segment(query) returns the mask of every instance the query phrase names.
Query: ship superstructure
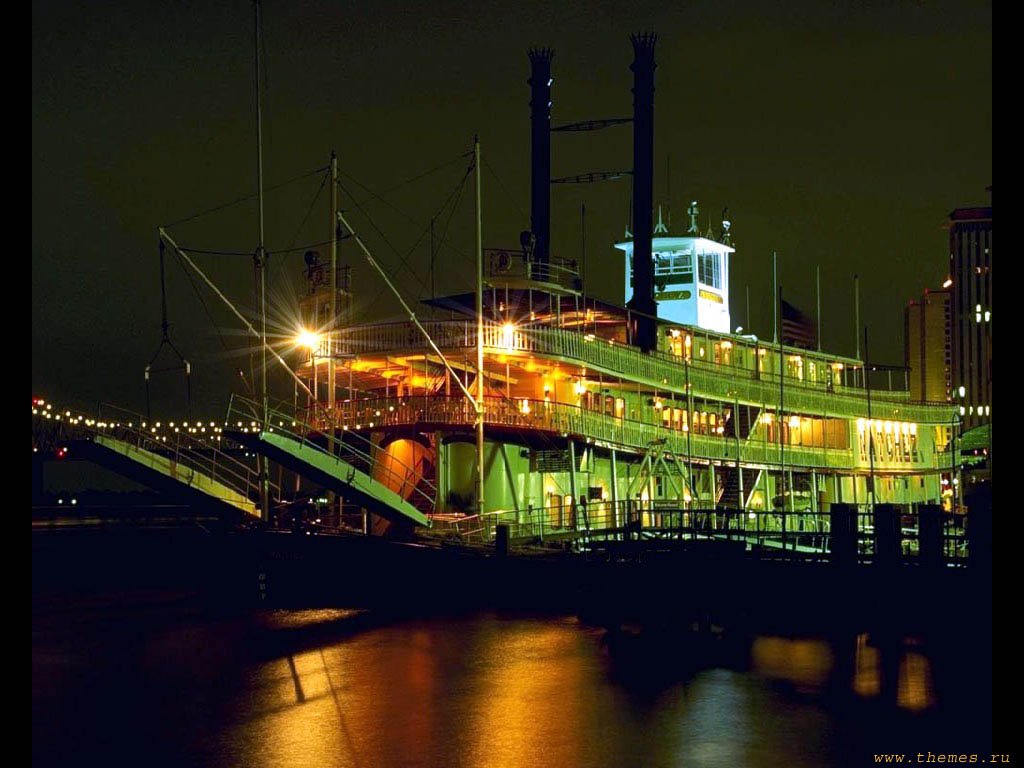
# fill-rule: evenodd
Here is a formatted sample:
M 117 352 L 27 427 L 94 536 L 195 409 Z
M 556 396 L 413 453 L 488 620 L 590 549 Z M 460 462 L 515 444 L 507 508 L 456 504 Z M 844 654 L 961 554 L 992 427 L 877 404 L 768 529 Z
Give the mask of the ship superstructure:
M 631 524 L 650 525 L 665 511 L 739 511 L 764 528 L 778 525 L 817 526 L 831 504 L 939 504 L 952 481 L 950 441 L 955 425 L 950 405 L 913 402 L 902 379 L 883 389 L 866 374 L 864 361 L 729 333 L 729 266 L 733 252 L 727 220 L 718 233 L 697 231 L 694 201 L 688 231 L 672 234 L 660 216 L 654 224 L 652 189 L 654 36 L 634 37 L 634 230 L 615 247 L 623 252 L 625 281 L 622 305 L 586 296 L 575 263 L 551 257 L 549 244 L 550 122 L 551 50 L 531 50 L 533 102 L 533 198 L 531 231 L 519 248 L 486 250 L 482 293 L 483 331 L 479 336 L 474 293 L 441 297 L 426 303 L 448 311 L 449 320 L 420 321 L 432 344 L 415 322 L 323 323 L 330 288 L 316 259 L 307 260 L 308 295 L 303 301 L 308 327 L 335 327 L 297 373 L 317 396 L 307 421 L 339 438 L 358 435 L 374 447 L 375 467 L 413 467 L 416 478 L 385 471 L 377 478 L 436 520 L 464 517 L 507 523 L 520 533 L 621 529 Z M 484 383 L 483 500 L 477 483 L 476 405 L 465 393 L 476 392 L 481 377 Z M 339 276 L 336 307 L 349 307 L 349 282 Z M 325 396 L 328 363 L 334 366 L 334 391 Z M 477 367 L 478 344 L 483 348 L 483 369 Z

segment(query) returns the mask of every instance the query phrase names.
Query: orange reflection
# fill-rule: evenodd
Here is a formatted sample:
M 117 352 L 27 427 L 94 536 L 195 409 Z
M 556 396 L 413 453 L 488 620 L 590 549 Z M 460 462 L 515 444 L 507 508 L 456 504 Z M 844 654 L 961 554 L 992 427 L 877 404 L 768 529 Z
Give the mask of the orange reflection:
M 901 660 L 899 668 L 897 692 L 897 706 L 918 712 L 935 704 L 933 685 L 929 660 L 918 652 L 908 651 Z
M 751 645 L 751 667 L 758 673 L 768 677 L 787 680 L 802 688 L 822 688 L 826 683 L 833 664 L 833 656 L 826 642 L 813 639 L 796 639 L 777 637 L 758 637 Z
M 867 645 L 867 634 L 857 635 L 854 662 L 853 690 L 859 695 L 866 697 L 876 696 L 880 693 L 881 687 L 880 656 L 878 649 Z
M 581 694 L 596 687 L 598 681 L 585 679 L 583 660 L 575 647 L 579 634 L 577 627 L 532 625 L 496 633 L 494 642 L 479 649 L 480 677 L 474 688 L 476 701 L 469 703 L 475 722 L 469 730 L 476 736 L 470 747 L 467 764 L 476 768 L 502 768 L 506 766 L 553 765 L 576 765 L 585 746 L 581 730 L 564 728 L 566 720 L 576 722 L 588 720 L 580 711 L 590 709 L 591 701 Z

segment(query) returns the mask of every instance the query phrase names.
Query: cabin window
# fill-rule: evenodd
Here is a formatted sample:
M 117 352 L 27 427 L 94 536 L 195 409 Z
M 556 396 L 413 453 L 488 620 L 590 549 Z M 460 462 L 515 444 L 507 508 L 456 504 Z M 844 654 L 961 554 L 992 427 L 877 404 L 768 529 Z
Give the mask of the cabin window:
M 623 398 L 615 398 L 614 403 L 614 417 L 621 419 L 624 417 L 625 407 L 625 402 Z
M 837 389 L 842 385 L 842 379 L 843 365 L 840 363 L 835 363 L 830 366 L 830 378 L 829 383 L 832 390 Z
M 668 334 L 669 349 L 671 354 L 677 357 L 682 357 L 683 353 L 683 337 L 679 330 L 674 329 Z
M 727 365 L 731 365 L 732 343 L 726 340 L 727 341 L 715 342 L 714 359 L 716 364 Z
M 803 360 L 801 356 L 797 355 L 790 355 L 787 359 L 787 375 L 802 381 L 804 372 L 803 367 Z

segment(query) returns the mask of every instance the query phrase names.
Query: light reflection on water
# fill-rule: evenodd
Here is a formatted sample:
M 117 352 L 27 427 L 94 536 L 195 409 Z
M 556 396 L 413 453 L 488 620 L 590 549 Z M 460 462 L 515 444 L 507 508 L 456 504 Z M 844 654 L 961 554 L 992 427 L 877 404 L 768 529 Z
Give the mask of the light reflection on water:
M 781 766 L 862 764 L 863 752 L 852 759 L 850 749 L 885 723 L 927 734 L 939 705 L 934 688 L 932 662 L 920 648 L 877 647 L 863 634 L 844 644 L 818 639 L 756 636 L 737 661 L 697 659 L 685 673 L 665 666 L 657 656 L 629 660 L 648 672 L 639 678 L 615 672 L 622 660 L 603 642 L 604 630 L 564 617 L 505 617 L 489 614 L 459 617 L 375 621 L 372 616 L 346 611 L 273 612 L 225 619 L 196 616 L 185 621 L 96 624 L 93 638 L 70 640 L 58 626 L 34 626 L 34 745 L 38 764 L 60 764 L 69 754 L 105 757 L 108 765 L 128 764 L 139 746 L 169 764 L 265 766 L 468 766 Z M 86 675 L 68 675 L 68 670 L 86 668 Z

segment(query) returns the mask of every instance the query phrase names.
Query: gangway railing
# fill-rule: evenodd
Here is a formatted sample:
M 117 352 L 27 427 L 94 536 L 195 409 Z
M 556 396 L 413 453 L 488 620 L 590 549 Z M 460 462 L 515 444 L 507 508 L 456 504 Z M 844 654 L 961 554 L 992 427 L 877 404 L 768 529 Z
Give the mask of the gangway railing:
M 119 453 L 129 447 L 141 453 L 125 456 L 146 465 L 146 455 L 156 462 L 151 468 L 176 480 L 185 486 L 207 493 L 220 494 L 227 503 L 241 508 L 243 499 L 254 503 L 258 496 L 258 474 L 253 466 L 238 455 L 244 454 L 243 447 L 235 445 L 211 422 L 209 432 L 193 433 L 184 423 L 172 432 L 167 429 L 159 429 L 142 414 L 108 403 L 100 403 L 95 417 L 66 411 L 60 420 L 46 418 L 42 428 L 59 431 L 61 440 L 85 440 Z M 276 484 L 271 484 L 272 491 L 280 499 L 280 490 Z M 35 421 L 43 422 L 44 413 L 36 414 L 34 409 Z M 256 512 L 245 508 L 250 515 Z
M 183 425 L 175 427 L 175 432 L 156 436 L 153 426 L 142 427 L 149 423 L 146 417 L 116 405 L 100 403 L 97 421 L 108 425 L 103 432 L 148 451 L 170 457 L 177 463 L 199 472 L 254 501 L 259 499 L 259 473 L 254 463 L 245 461 L 237 455 L 245 454 L 244 447 L 234 442 L 224 433 L 222 427 L 211 425 L 209 433 L 190 432 L 190 427 Z M 270 482 L 271 497 L 281 500 L 281 489 L 276 483 Z M 125 425 L 125 417 L 132 426 Z M 114 427 L 109 426 L 113 417 Z
M 430 512 L 434 511 L 438 487 L 425 476 L 426 461 L 419 461 L 415 467 L 384 451 L 369 438 L 343 424 L 333 431 L 329 426 L 331 422 L 314 412 L 312 423 L 303 418 L 303 414 L 286 412 L 278 408 L 268 408 L 268 431 L 278 433 L 294 440 L 301 446 L 307 446 L 337 461 L 356 467 L 415 506 L 422 504 Z M 244 431 L 258 431 L 259 427 L 251 426 L 254 421 L 259 425 L 260 406 L 254 401 L 239 395 L 231 395 L 226 419 L 229 424 L 242 421 Z
M 608 542 L 640 539 L 674 541 L 720 540 L 743 543 L 748 551 L 757 550 L 760 557 L 772 559 L 828 560 L 831 556 L 830 514 L 805 511 L 681 508 L 674 506 L 653 506 L 632 501 L 593 501 L 583 505 L 561 505 L 489 512 L 460 518 L 454 516 L 435 530 L 450 531 L 465 541 L 492 542 L 498 524 L 508 526 L 510 540 L 515 544 L 578 541 L 589 547 L 599 547 Z M 945 563 L 958 566 L 966 564 L 968 555 L 964 515 L 945 512 L 941 516 L 941 554 Z M 873 512 L 866 505 L 856 508 L 854 539 L 857 562 L 868 563 L 876 559 Z M 908 505 L 902 512 L 898 548 L 904 562 L 916 562 L 920 558 L 918 526 L 919 510 Z

